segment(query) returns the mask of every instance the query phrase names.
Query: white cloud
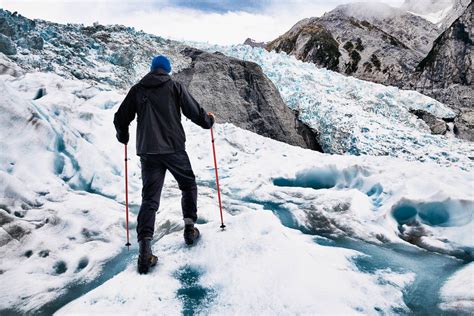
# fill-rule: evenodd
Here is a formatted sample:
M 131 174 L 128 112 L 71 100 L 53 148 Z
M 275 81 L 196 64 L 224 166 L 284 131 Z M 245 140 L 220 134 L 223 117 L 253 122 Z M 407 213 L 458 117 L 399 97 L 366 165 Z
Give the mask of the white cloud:
M 304 0 L 293 0 L 289 1 L 273 0 L 262 12 L 236 12 L 216 13 L 196 10 L 173 6 L 171 1 L 167 0 L 143 1 L 130 1 L 113 2 L 105 0 L 99 1 L 49 0 L 0 0 L 0 7 L 13 11 L 17 11 L 28 18 L 38 18 L 61 23 L 82 23 L 89 25 L 96 21 L 102 24 L 121 24 L 134 27 L 139 30 L 174 39 L 183 39 L 223 44 L 242 43 L 248 36 L 258 41 L 269 41 L 284 33 L 293 25 L 300 20 L 307 17 L 318 16 L 340 4 L 355 1 L 339 0 L 314 1 Z M 404 0 L 384 0 L 384 2 L 394 6 L 399 6 Z

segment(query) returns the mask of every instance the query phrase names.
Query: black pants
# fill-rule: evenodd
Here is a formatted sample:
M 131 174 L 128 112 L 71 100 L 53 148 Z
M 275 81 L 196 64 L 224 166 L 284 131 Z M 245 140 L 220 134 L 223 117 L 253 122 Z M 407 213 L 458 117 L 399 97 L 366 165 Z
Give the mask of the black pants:
M 160 197 L 165 177 L 166 170 L 169 170 L 176 180 L 182 193 L 181 205 L 182 205 L 183 218 L 187 221 L 197 222 L 197 188 L 195 178 L 187 153 L 184 150 L 170 154 L 140 155 L 143 187 L 142 190 L 142 202 L 138 217 L 137 232 L 139 241 L 144 238 L 152 238 L 154 232 L 155 216 L 160 204 Z

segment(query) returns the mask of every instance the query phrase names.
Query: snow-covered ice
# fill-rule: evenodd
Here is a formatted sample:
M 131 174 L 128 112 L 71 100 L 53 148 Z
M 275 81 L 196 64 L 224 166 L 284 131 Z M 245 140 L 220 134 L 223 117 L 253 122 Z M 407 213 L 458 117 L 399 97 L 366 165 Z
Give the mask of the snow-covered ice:
M 15 307 L 23 311 L 34 310 L 63 294 L 67 285 L 73 282 L 82 282 L 99 277 L 101 265 L 120 251 L 123 242 L 116 237 L 123 232 L 122 206 L 111 199 L 95 193 L 103 191 L 94 189 L 97 182 L 107 192 L 108 186 L 106 182 L 101 182 L 104 174 L 113 179 L 113 168 L 107 167 L 110 158 L 101 156 L 99 148 L 94 148 L 68 120 L 75 118 L 80 122 L 81 111 L 73 106 L 78 99 L 72 92 L 84 89 L 84 85 L 78 81 L 69 81 L 55 75 L 37 74 L 26 76 L 19 82 L 11 78 L 0 80 L 1 131 L 2 135 L 0 156 L 1 204 L 0 216 L 2 225 L 0 232 L 1 274 L 0 309 Z M 39 82 L 46 86 L 50 94 L 39 100 L 31 102 Z M 96 170 L 103 175 L 94 176 Z M 98 117 L 95 122 L 101 124 Z
M 228 124 L 217 124 L 215 131 L 227 231 L 220 232 L 210 137 L 209 132 L 185 121 L 190 157 L 198 180 L 201 240 L 194 248 L 183 247 L 180 193 L 174 180 L 167 178 L 157 219 L 154 250 L 161 260 L 151 276 L 140 276 L 135 272 L 136 249 L 124 256 L 124 221 L 123 146 L 117 143 L 112 122 L 113 114 L 125 94 L 108 85 L 67 79 L 51 73 L 28 73 L 6 72 L 0 79 L 1 138 L 0 143 L 0 219 L 2 226 L 0 232 L 0 311 L 53 313 L 57 308 L 45 309 L 48 304 L 68 303 L 57 314 L 83 313 L 90 314 L 143 312 L 177 314 L 191 310 L 214 314 L 377 314 L 409 313 L 405 291 L 416 282 L 420 271 L 407 266 L 403 269 L 380 268 L 362 269 L 356 258 L 371 258 L 370 253 L 348 249 L 337 242 L 340 238 L 374 245 L 389 252 L 392 245 L 407 247 L 418 254 L 424 249 L 472 262 L 473 251 L 473 179 L 465 152 L 459 151 L 459 163 L 445 163 L 454 153 L 439 161 L 444 165 L 384 157 L 321 154 L 268 139 Z M 395 91 L 389 108 L 380 109 L 391 123 L 387 126 L 399 137 L 407 137 L 423 124 L 407 116 L 407 129 L 394 129 L 395 116 L 407 115 L 399 100 L 420 100 L 410 106 L 426 106 L 429 100 L 415 93 Z M 133 232 L 141 185 L 138 158 L 132 157 L 129 166 Z M 443 287 L 441 309 L 458 297 L 451 289 L 456 275 Z M 104 276 L 108 261 L 123 260 L 125 268 L 112 278 Z M 420 139 L 433 138 L 435 149 L 457 143 L 423 133 Z M 349 85 L 353 91 L 366 88 L 365 84 L 338 77 L 338 85 Z M 100 280 L 83 295 L 71 293 L 70 288 Z M 450 114 L 440 104 L 429 108 L 437 115 Z M 331 91 L 336 99 L 351 91 Z M 319 70 L 307 68 L 308 73 L 315 77 Z M 368 98 L 357 104 L 372 106 Z M 133 132 L 129 151 L 134 152 Z M 378 116 L 363 123 L 374 124 Z M 460 260 L 446 258 L 458 266 Z M 396 144 L 410 147 L 411 141 Z M 303 101 L 310 96 L 300 95 Z M 290 100 L 282 89 L 285 100 Z

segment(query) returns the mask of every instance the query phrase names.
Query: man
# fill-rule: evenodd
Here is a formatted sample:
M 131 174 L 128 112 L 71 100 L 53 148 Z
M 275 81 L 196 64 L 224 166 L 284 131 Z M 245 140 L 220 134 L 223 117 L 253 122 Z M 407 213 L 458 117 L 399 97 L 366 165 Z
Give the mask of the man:
M 185 150 L 185 135 L 181 122 L 181 112 L 194 123 L 206 129 L 211 128 L 215 120 L 214 115 L 204 111 L 183 85 L 175 81 L 170 77 L 171 67 L 170 61 L 164 56 L 160 55 L 153 58 L 150 71 L 140 82 L 132 87 L 113 118 L 119 142 L 127 145 L 129 138 L 128 127 L 137 114 L 137 135 L 136 150 L 141 159 L 142 180 L 143 184 L 142 193 L 142 202 L 138 217 L 137 231 L 139 246 L 138 269 L 139 273 L 147 273 L 150 267 L 157 263 L 157 257 L 152 254 L 151 243 L 154 231 L 155 216 L 159 206 L 161 192 L 165 177 L 166 170 L 169 170 L 176 180 L 182 193 L 181 204 L 185 227 L 184 232 L 184 241 L 190 246 L 199 236 L 199 230 L 193 226 L 197 219 L 197 188 L 193 171 L 187 154 Z

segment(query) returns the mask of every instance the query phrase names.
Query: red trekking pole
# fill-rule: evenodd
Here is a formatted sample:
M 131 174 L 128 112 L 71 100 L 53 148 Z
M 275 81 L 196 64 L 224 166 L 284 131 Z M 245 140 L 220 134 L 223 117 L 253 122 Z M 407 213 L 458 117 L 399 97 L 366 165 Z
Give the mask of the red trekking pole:
M 129 218 L 128 199 L 128 163 L 127 150 L 127 146 L 125 143 L 125 182 L 126 208 L 126 232 L 127 242 L 125 246 L 127 246 L 129 251 L 129 249 L 131 245 L 129 241 Z
M 225 226 L 223 220 L 222 206 L 220 192 L 219 180 L 218 175 L 218 171 L 216 155 L 213 132 L 213 128 L 211 127 L 210 129 L 211 133 L 211 137 L 212 143 L 213 153 L 215 169 L 216 181 L 218 196 L 219 205 L 220 209 L 220 214 L 221 224 L 220 228 L 224 230 Z

